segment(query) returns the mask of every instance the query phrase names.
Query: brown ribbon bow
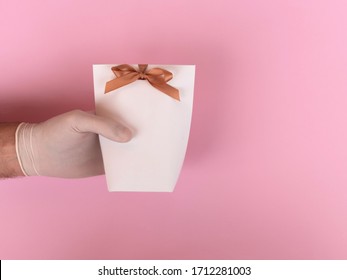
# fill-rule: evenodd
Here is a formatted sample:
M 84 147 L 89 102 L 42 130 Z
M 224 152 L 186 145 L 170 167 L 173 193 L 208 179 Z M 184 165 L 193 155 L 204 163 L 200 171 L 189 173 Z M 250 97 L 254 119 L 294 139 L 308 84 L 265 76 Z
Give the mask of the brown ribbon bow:
M 112 67 L 111 69 L 116 76 L 116 78 L 107 82 L 105 88 L 105 94 L 109 92 L 131 83 L 137 80 L 147 80 L 152 86 L 173 98 L 179 101 L 180 100 L 179 93 L 178 89 L 174 88 L 166 83 L 171 80 L 174 75 L 170 72 L 161 68 L 153 68 L 147 71 L 146 71 L 148 64 L 139 64 L 139 69 L 138 71 L 131 66 L 127 64 L 122 64 L 117 66 Z

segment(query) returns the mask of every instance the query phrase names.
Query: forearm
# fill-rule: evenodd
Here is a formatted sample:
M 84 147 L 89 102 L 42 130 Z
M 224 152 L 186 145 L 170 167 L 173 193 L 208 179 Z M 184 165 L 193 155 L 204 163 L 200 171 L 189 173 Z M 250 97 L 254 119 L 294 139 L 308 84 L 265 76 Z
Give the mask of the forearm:
M 19 164 L 16 151 L 16 144 L 15 133 L 19 123 L 0 123 L 0 178 L 6 178 L 20 176 L 24 175 Z

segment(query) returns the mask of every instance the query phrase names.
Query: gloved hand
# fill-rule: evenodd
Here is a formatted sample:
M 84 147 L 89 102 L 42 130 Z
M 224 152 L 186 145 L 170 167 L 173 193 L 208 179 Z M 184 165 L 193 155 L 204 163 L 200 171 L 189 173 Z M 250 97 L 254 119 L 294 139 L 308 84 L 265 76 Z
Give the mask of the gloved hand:
M 113 120 L 104 118 L 93 114 L 78 110 L 74 110 L 52 118 L 44 122 L 35 124 L 21 123 L 18 127 L 16 133 L 16 146 L 17 156 L 23 172 L 27 176 L 37 175 L 68 178 L 79 178 L 104 174 L 104 170 L 98 136 L 98 134 L 117 142 L 128 142 L 131 138 L 131 132 L 128 128 Z

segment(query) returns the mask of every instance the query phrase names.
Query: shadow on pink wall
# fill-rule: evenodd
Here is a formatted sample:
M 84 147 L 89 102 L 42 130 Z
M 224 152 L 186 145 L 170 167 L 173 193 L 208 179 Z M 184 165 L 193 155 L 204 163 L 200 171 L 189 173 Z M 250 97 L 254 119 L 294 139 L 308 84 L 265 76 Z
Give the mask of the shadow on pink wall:
M 220 122 L 227 124 L 229 122 L 223 116 L 221 104 L 225 104 L 224 100 L 229 100 L 233 92 L 228 92 L 227 87 L 232 81 L 233 65 L 228 65 L 227 53 L 224 49 L 209 43 L 203 45 L 177 46 L 177 42 L 175 46 L 170 46 L 175 55 L 171 57 L 171 61 L 167 61 L 166 53 L 154 51 L 153 47 L 143 48 L 135 55 L 128 55 L 124 57 L 132 63 L 135 59 L 140 62 L 147 61 L 153 61 L 157 64 L 196 64 L 195 92 L 193 114 L 189 145 L 187 156 L 187 161 L 201 159 L 208 153 L 214 150 L 220 137 L 223 137 L 223 126 Z M 54 75 L 48 71 L 45 77 L 41 77 L 47 81 L 42 84 L 36 81 L 37 77 L 32 74 L 33 86 L 26 89 L 25 93 L 19 91 L 18 86 L 11 89 L 4 95 L 0 97 L 0 121 L 4 122 L 15 121 L 39 122 L 72 109 L 93 110 L 94 106 L 93 88 L 91 72 L 91 64 L 101 61 L 119 61 L 123 63 L 125 59 L 121 59 L 107 52 L 108 55 L 86 57 L 84 61 L 82 58 L 77 59 L 77 68 L 83 69 L 77 76 L 73 69 L 66 69 L 62 67 L 54 69 Z M 77 80 L 71 86 L 71 75 Z M 61 80 L 58 85 L 51 76 Z M 55 88 L 49 85 L 50 79 Z M 52 57 L 53 61 L 57 58 Z

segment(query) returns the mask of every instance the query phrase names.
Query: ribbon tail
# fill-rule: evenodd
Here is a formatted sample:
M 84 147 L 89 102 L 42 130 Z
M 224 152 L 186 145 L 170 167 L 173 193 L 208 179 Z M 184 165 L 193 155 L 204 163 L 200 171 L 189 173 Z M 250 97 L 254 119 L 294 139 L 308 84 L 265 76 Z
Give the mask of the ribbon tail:
M 179 101 L 180 101 L 180 99 L 179 90 L 175 88 L 164 82 L 160 83 L 152 83 L 150 80 L 149 82 L 150 84 L 157 89 L 171 97 Z
M 118 77 L 114 79 L 107 82 L 106 81 L 105 90 L 105 94 L 109 92 L 117 89 L 124 86 L 129 84 L 137 80 L 139 74 L 137 73 L 130 73 L 130 74 L 120 77 Z

